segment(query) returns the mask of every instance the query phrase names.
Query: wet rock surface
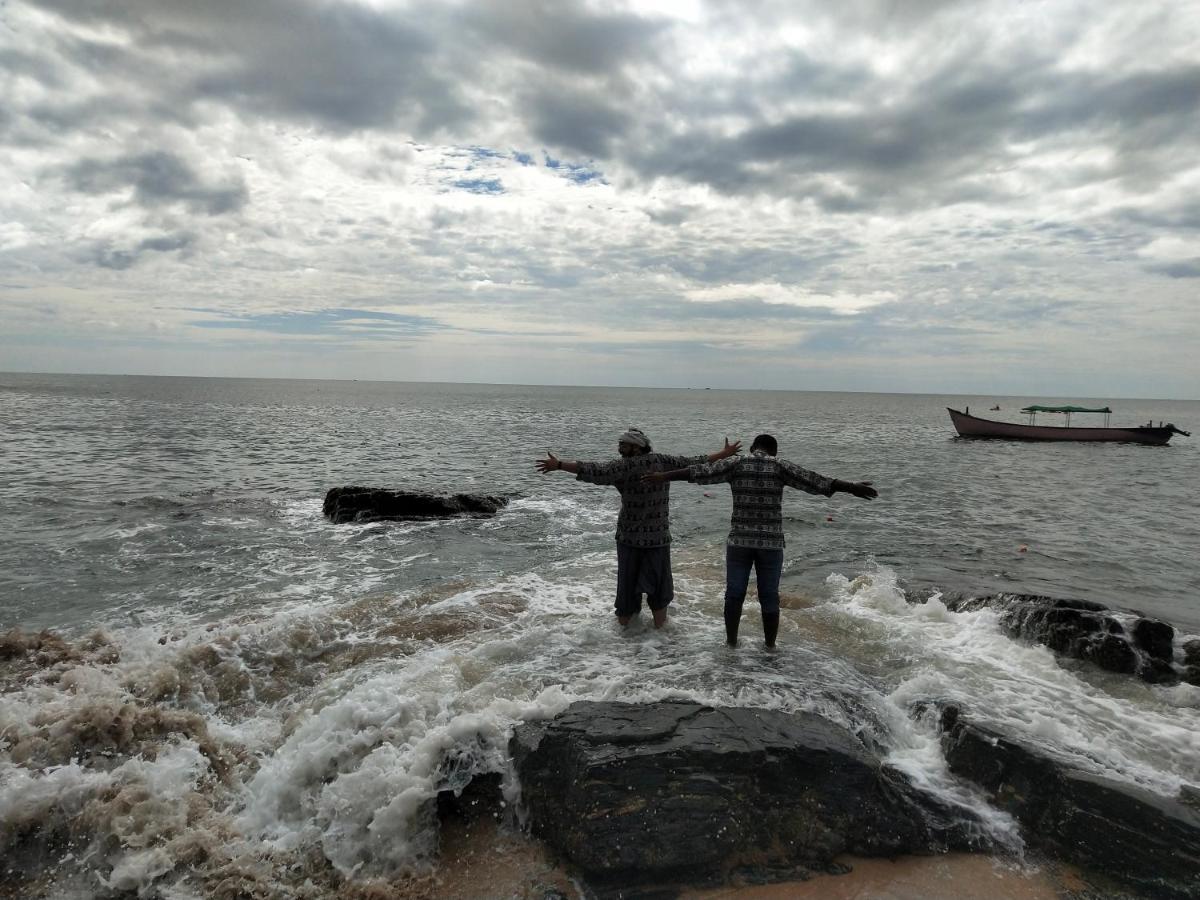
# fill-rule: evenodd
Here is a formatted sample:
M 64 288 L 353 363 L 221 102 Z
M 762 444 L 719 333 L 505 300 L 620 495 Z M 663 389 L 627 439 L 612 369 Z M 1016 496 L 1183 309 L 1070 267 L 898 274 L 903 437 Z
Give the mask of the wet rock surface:
M 1176 684 L 1181 680 L 1200 685 L 1200 665 L 1187 663 L 1179 668 L 1174 662 L 1175 629 L 1170 624 L 1131 613 L 1116 612 L 1094 602 L 1077 599 L 1061 599 L 1029 594 L 1002 593 L 982 596 L 950 595 L 940 598 L 949 610 L 959 612 L 990 608 L 1000 612 L 1000 625 L 1010 636 L 1040 643 L 1063 655 L 1088 661 L 1112 672 L 1135 675 L 1147 682 L 1157 684 Z
M 952 772 L 973 781 L 985 790 L 992 803 L 1017 818 L 1027 844 L 1053 857 L 1102 874 L 1136 891 L 1138 896 L 1157 898 L 1200 898 L 1200 813 L 1186 793 L 1179 798 L 1165 797 L 1127 783 L 1117 782 L 1072 768 L 1036 750 L 974 723 L 950 705 L 943 711 L 943 748 Z
M 1182 647 L 1184 668 L 1183 679 L 1192 684 L 1200 686 L 1200 639 L 1193 639 L 1185 642 Z
M 439 495 L 421 492 L 349 486 L 332 488 L 327 492 L 323 506 L 324 515 L 336 523 L 400 520 L 415 520 L 464 516 L 492 516 L 508 503 L 508 497 L 476 494 Z
M 982 849 L 979 823 L 967 810 L 946 807 L 914 787 L 845 729 L 816 715 L 741 708 L 712 708 L 679 701 L 643 705 L 580 701 L 552 721 L 519 725 L 509 743 L 532 831 L 598 885 L 676 881 L 697 884 L 748 871 L 801 873 L 824 869 L 841 853 L 871 856 L 932 853 L 953 849 Z

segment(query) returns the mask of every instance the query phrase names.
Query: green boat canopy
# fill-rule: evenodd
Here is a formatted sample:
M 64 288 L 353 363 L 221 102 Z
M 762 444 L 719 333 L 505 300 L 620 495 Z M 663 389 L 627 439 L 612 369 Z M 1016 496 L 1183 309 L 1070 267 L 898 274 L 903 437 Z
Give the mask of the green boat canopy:
M 1048 406 L 1032 405 L 1024 408 L 1020 411 L 1030 413 L 1040 412 L 1061 413 L 1103 413 L 1107 414 L 1111 413 L 1110 407 L 1094 408 L 1087 408 L 1076 406 Z

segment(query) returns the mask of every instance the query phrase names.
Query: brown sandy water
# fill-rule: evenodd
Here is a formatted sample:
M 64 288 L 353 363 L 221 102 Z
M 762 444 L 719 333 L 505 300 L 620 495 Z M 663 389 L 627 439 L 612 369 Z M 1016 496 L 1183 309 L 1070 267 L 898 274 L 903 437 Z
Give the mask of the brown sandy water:
M 806 881 L 750 886 L 734 886 L 704 890 L 686 890 L 680 893 L 681 900 L 840 900 L 1064 900 L 1085 886 L 1072 873 L 1047 869 L 1022 869 L 992 857 L 956 854 L 933 857 L 904 857 L 892 860 L 843 857 L 839 861 L 851 867 L 851 871 L 842 875 L 820 874 Z
M 705 888 L 666 884 L 606 889 L 604 896 L 676 897 L 680 900 L 973 900 L 1064 900 L 1122 896 L 1087 884 L 1072 868 L 1057 865 L 1017 866 L 1010 861 L 983 855 L 949 854 L 938 856 L 871 859 L 843 856 L 835 862 L 849 870 L 842 874 L 816 874 L 806 880 L 791 880 L 768 884 L 737 884 Z M 481 898 L 537 900 L 558 896 L 581 900 L 592 894 L 536 840 L 486 820 L 473 823 L 454 821 L 443 826 L 441 859 L 435 876 L 391 882 L 377 881 L 353 887 L 353 893 L 338 895 L 389 900 L 477 900 Z

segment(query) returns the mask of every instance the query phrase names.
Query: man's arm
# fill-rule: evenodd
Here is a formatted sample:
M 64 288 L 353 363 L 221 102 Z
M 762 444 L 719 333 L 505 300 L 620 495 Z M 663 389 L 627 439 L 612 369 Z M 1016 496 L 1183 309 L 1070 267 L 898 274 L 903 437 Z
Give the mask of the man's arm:
M 736 441 L 731 444 L 726 436 L 724 447 L 720 450 L 708 454 L 695 456 L 683 456 L 659 454 L 661 461 L 666 465 L 673 466 L 676 470 L 702 464 L 716 462 L 737 454 L 740 450 L 741 441 Z
M 551 451 L 547 450 L 547 459 L 539 460 L 534 463 L 538 469 L 542 474 L 546 474 L 556 471 L 564 470 L 570 473 L 577 474 L 579 470 L 579 465 L 578 461 L 561 459 L 555 456 Z
M 687 480 L 702 484 L 709 484 L 729 481 L 741 460 L 727 458 L 668 471 L 650 473 L 643 476 L 643 481 L 656 482 Z
M 731 444 L 726 436 L 724 440 L 724 446 L 722 450 L 708 454 L 707 458 L 708 462 L 715 462 L 737 454 L 740 451 L 741 443 L 740 439 Z
M 786 460 L 779 460 L 780 475 L 787 486 L 810 493 L 830 496 L 837 492 L 845 492 L 864 499 L 872 499 L 879 495 L 869 482 L 849 482 L 828 477 L 806 469 Z
M 660 482 L 687 480 L 691 470 L 687 467 L 668 471 L 664 471 L 648 473 L 642 476 L 642 482 L 662 483 Z
M 859 482 L 849 482 L 833 479 L 832 492 L 846 492 L 863 499 L 873 499 L 877 497 L 878 493 L 872 486 L 872 482 L 867 481 Z
M 535 461 L 536 466 L 543 474 L 563 470 L 576 475 L 578 480 L 598 485 L 618 486 L 627 476 L 628 469 L 626 460 L 620 459 L 604 462 L 600 462 L 560 459 L 551 452 L 547 450 L 547 459 Z

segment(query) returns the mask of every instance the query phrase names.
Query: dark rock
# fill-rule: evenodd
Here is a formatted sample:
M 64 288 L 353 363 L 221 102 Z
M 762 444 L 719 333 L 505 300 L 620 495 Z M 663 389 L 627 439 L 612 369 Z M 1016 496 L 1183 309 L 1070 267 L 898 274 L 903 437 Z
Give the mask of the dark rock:
M 1137 673 L 1140 678 L 1148 683 L 1172 685 L 1178 683 L 1181 679 L 1180 674 L 1171 662 L 1151 657 L 1143 657 L 1139 662 Z
M 485 818 L 500 819 L 503 815 L 505 807 L 502 794 L 501 774 L 497 773 L 477 774 L 461 789 L 444 789 L 439 791 L 436 797 L 437 818 L 442 821 L 452 818 L 466 822 L 473 822 Z
M 468 494 L 458 494 L 447 496 L 416 492 L 357 487 L 331 488 L 326 495 L 323 506 L 324 515 L 335 523 L 380 521 L 385 520 L 414 520 L 463 516 L 492 516 L 507 504 L 508 498 L 500 496 Z
M 1143 617 L 1138 618 L 1131 636 L 1106 607 L 1093 602 L 1075 599 L 1058 599 L 1040 595 L 1002 593 L 994 595 L 974 596 L 966 595 L 942 597 L 945 605 L 953 611 L 971 611 L 986 608 L 998 609 L 1000 626 L 1011 636 L 1040 643 L 1063 655 L 1091 662 L 1109 671 L 1125 674 L 1135 674 L 1151 684 L 1176 684 L 1181 676 L 1172 663 L 1174 628 L 1168 624 Z
M 1013 815 L 1021 824 L 1026 842 L 1051 855 L 1104 874 L 1138 891 L 1140 896 L 1170 898 L 1200 898 L 1200 813 L 1179 800 L 1160 796 L 1142 788 L 1072 769 L 1024 745 L 961 718 L 942 737 L 950 770 L 983 786 L 995 805 Z
M 1133 628 L 1133 643 L 1151 657 L 1161 660 L 1171 661 L 1173 657 L 1174 628 L 1170 625 L 1160 621 L 1140 617 L 1136 622 Z
M 690 703 L 666 702 L 650 705 L 579 702 L 551 722 L 518 725 L 510 745 L 532 830 L 597 883 L 701 882 L 743 870 L 822 869 L 841 853 L 875 856 L 979 848 L 982 829 L 969 811 L 946 807 L 913 787 L 901 773 L 881 765 L 880 759 L 845 729 L 816 715 L 749 709 L 715 709 Z
M 1081 640 L 1074 648 L 1065 648 L 1061 651 L 1092 662 L 1109 671 L 1127 674 L 1132 674 L 1138 670 L 1138 655 L 1127 639 L 1114 634 L 1107 633 L 1102 635 Z
M 1182 803 L 1200 811 L 1200 788 L 1186 783 L 1180 786 L 1178 798 Z
M 1189 667 L 1200 667 L 1200 639 L 1190 639 L 1182 644 L 1184 664 Z

